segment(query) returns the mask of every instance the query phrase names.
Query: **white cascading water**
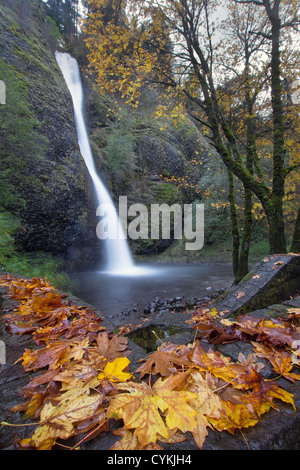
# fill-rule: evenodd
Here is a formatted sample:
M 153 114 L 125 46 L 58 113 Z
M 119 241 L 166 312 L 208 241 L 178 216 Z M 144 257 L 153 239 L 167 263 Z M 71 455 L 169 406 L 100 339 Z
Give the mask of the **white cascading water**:
M 83 91 L 79 68 L 76 59 L 72 58 L 68 53 L 62 53 L 56 52 L 56 60 L 62 72 L 72 97 L 79 145 L 82 156 L 84 159 L 95 188 L 98 204 L 103 204 L 110 209 L 108 216 L 110 227 L 112 227 L 113 232 L 120 235 L 115 239 L 106 238 L 104 241 L 107 260 L 107 264 L 104 270 L 110 273 L 123 274 L 131 274 L 135 269 L 131 254 L 124 233 L 121 223 L 110 196 L 98 175 L 96 171 L 83 114 Z

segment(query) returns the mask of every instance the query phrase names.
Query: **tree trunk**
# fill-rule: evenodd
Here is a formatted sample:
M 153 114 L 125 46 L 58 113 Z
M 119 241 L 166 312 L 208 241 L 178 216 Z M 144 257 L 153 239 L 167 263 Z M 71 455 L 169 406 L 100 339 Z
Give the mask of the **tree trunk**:
M 227 168 L 228 178 L 228 198 L 230 206 L 231 225 L 232 237 L 232 250 L 233 270 L 236 282 L 238 283 L 237 276 L 239 269 L 239 259 L 240 237 L 238 225 L 238 220 L 235 201 L 234 188 L 234 176 L 232 172 Z
M 250 246 L 252 231 L 252 226 L 253 222 L 252 217 L 252 192 L 247 188 L 245 188 L 245 200 L 244 217 L 243 232 L 242 239 L 240 243 L 239 259 L 238 266 L 238 271 L 235 277 L 236 282 L 239 282 L 248 274 L 249 270 L 248 262 Z
M 283 206 L 284 188 L 285 179 L 284 160 L 286 154 L 285 143 L 285 134 L 282 101 L 282 90 L 280 74 L 280 29 L 279 6 L 279 1 L 268 14 L 272 25 L 272 40 L 271 63 L 271 84 L 272 102 L 273 124 L 273 177 L 272 188 L 271 211 L 267 214 L 270 225 L 270 250 L 271 254 L 278 253 L 286 253 L 286 242 L 284 230 Z
M 281 198 L 275 198 L 274 196 L 268 205 L 266 212 L 269 224 L 269 232 L 270 250 L 270 254 L 283 254 L 287 252 L 286 245 L 285 235 L 284 230 L 285 226 L 284 221 L 282 207 L 282 202 Z
M 295 224 L 293 237 L 292 244 L 290 250 L 293 253 L 300 253 L 300 205 L 298 211 L 298 212 Z
M 248 261 L 252 232 L 253 221 L 252 214 L 252 199 L 253 195 L 251 190 L 244 185 L 244 218 L 243 233 L 240 247 L 239 260 L 239 269 L 236 278 L 237 282 L 241 281 L 249 271 Z M 253 117 L 254 113 L 253 107 L 254 101 L 251 97 L 249 81 L 250 81 L 249 72 L 249 56 L 246 54 L 245 78 L 246 80 L 246 89 L 245 98 L 248 116 L 246 120 L 247 134 L 246 161 L 246 167 L 250 174 L 253 175 L 253 168 L 255 159 L 257 155 L 255 133 L 255 129 Z

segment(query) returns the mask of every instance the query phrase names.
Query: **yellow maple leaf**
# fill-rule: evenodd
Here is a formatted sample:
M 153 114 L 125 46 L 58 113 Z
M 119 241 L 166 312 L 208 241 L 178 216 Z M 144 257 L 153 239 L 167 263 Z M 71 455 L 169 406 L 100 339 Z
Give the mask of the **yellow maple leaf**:
M 255 417 L 254 413 L 251 413 L 246 405 L 242 404 L 235 404 L 228 401 L 223 401 L 223 405 L 221 415 L 218 419 L 213 418 L 209 418 L 210 423 L 219 431 L 226 430 L 232 434 L 234 434 L 235 429 L 239 429 L 251 426 L 253 426 L 258 422 L 258 418 Z
M 130 362 L 128 358 L 126 357 L 118 357 L 112 362 L 108 362 L 103 371 L 98 374 L 98 379 L 103 379 L 107 378 L 111 381 L 116 382 L 114 381 L 119 382 L 119 381 L 124 382 L 128 380 L 132 377 L 132 373 L 124 372 L 124 369 L 128 366 Z
M 195 441 L 199 448 L 201 449 L 208 433 L 207 428 L 207 426 L 211 428 L 210 424 L 205 416 L 201 414 L 197 414 L 196 421 L 196 428 L 192 433 Z
M 213 317 L 218 315 L 218 310 L 217 312 L 216 308 L 212 308 L 214 309 L 211 309 L 210 313 L 211 317 L 212 315 Z
M 120 428 L 122 429 L 115 430 L 114 429 L 113 434 L 118 435 L 122 437 L 122 439 L 116 442 L 110 449 L 111 450 L 139 450 L 140 446 L 137 438 L 133 435 L 132 431 L 129 430 L 124 428 Z
M 144 398 L 141 405 L 127 423 L 126 421 L 126 428 L 131 429 L 135 429 L 134 434 L 143 447 L 157 440 L 160 436 L 168 438 L 169 434 L 163 420 L 160 415 L 158 408 L 161 404 L 161 397 L 155 396 L 148 396 Z
M 124 393 L 113 397 L 107 410 L 107 416 L 110 418 L 123 419 L 125 423 L 132 416 L 142 403 L 143 398 L 152 394 L 151 388 L 147 384 L 143 382 L 139 384 L 132 382 L 118 384 L 114 386 L 120 390 L 125 389 L 130 393 Z
M 164 380 L 160 378 L 151 389 L 146 383 L 135 384 L 133 381 L 126 384 L 118 384 L 116 388 L 126 390 L 130 393 L 119 394 L 113 398 L 107 411 L 107 417 L 123 418 L 125 429 L 134 429 L 133 435 L 137 438 L 140 444 L 144 448 L 149 444 L 155 442 L 161 438 L 169 439 L 171 431 L 179 429 L 183 432 L 192 431 L 196 431 L 196 420 L 197 412 L 189 405 L 188 401 L 197 397 L 194 393 L 183 390 L 173 390 L 176 388 L 181 387 L 183 383 L 183 378 L 187 375 L 183 373 L 171 376 Z
M 205 380 L 199 372 L 195 371 L 191 374 L 191 379 L 189 385 L 189 390 L 195 393 L 196 397 L 191 402 L 194 409 L 200 414 L 208 416 L 219 417 L 220 413 L 219 412 L 221 408 L 221 401 L 217 393 L 212 389 L 207 380 Z
M 176 428 L 180 430 L 184 433 L 194 431 L 196 427 L 196 420 L 197 412 L 186 402 L 190 399 L 195 398 L 195 394 L 191 392 L 185 391 L 167 391 L 160 392 L 159 400 L 156 401 L 160 406 L 161 410 L 163 408 L 162 404 L 165 403 L 165 409 L 161 411 L 167 410 L 166 419 L 166 424 L 171 430 Z
M 31 445 L 38 449 L 49 449 L 55 442 L 56 438 L 66 439 L 74 434 L 74 424 L 84 420 L 91 419 L 94 415 L 102 402 L 102 394 L 89 395 L 89 387 L 83 388 L 75 388 L 66 392 L 60 398 L 58 396 L 59 404 L 54 406 L 51 402 L 47 402 L 42 409 L 40 417 L 40 425 L 34 432 L 31 438 Z

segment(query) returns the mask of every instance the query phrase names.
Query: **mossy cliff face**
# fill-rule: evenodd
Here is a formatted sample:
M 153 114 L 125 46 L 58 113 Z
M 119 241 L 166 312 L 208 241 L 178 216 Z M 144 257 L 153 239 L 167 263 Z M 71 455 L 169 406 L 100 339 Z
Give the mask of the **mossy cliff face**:
M 3 210 L 16 215 L 21 222 L 21 226 L 15 235 L 15 241 L 20 248 L 27 251 L 41 250 L 53 253 L 68 261 L 70 268 L 82 267 L 82 259 L 88 265 L 94 262 L 95 251 L 89 249 L 97 243 L 95 231 L 92 189 L 78 146 L 71 98 L 54 56 L 56 28 L 47 15 L 43 3 L 37 0 L 0 0 L 0 38 L 1 56 L 0 79 L 5 82 L 7 91 L 6 105 L 1 105 L 0 112 L 1 153 L 2 193 L 1 206 Z
M 48 252 L 62 259 L 67 270 L 94 268 L 99 265 L 101 253 L 101 243 L 96 236 L 95 200 L 91 181 L 79 151 L 71 97 L 55 59 L 54 53 L 58 42 L 59 32 L 41 0 L 0 0 L 0 79 L 7 84 L 7 103 L 0 106 L 0 163 L 1 179 L 0 212 L 4 213 L 3 221 L 12 221 L 7 232 L 14 239 L 15 247 L 30 253 L 40 251 Z M 200 187 L 203 194 L 206 188 L 213 188 L 215 179 L 224 173 L 218 167 L 219 157 L 190 120 L 175 125 L 166 119 L 153 118 L 156 98 L 146 97 L 137 110 L 128 109 L 119 99 L 119 112 L 117 116 L 110 110 L 114 108 L 116 97 L 99 95 L 90 80 L 83 74 L 86 102 L 86 115 L 92 148 L 97 169 L 117 205 L 119 196 L 127 196 L 128 204 L 143 203 L 149 210 L 151 204 L 183 204 L 195 201 L 196 195 L 194 190 L 187 187 L 179 189 L 178 181 L 183 177 L 192 185 Z M 133 253 L 149 255 L 160 253 L 173 246 L 182 249 L 172 240 L 150 240 L 129 240 Z M 210 227 L 206 221 L 206 237 L 215 236 L 215 223 Z M 80 56 L 74 48 L 72 55 Z M 196 158 L 198 165 L 191 163 Z M 222 226 L 222 235 L 226 230 Z M 173 176 L 175 180 L 167 181 Z M 200 197 L 197 201 L 204 202 Z

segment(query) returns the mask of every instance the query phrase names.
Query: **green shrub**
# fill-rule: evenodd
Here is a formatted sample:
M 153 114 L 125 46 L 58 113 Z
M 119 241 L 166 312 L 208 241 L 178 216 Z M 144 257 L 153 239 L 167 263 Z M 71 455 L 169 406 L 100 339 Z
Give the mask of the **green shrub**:
M 134 150 L 136 143 L 136 139 L 133 133 L 132 120 L 128 118 L 127 112 L 124 111 L 120 116 L 119 120 L 110 124 L 109 127 L 107 140 L 104 149 L 109 165 L 109 171 L 111 175 L 114 186 L 119 186 L 126 185 L 133 176 L 135 170 L 137 169 L 136 164 L 137 157 Z
M 8 212 L 0 212 L 0 272 L 8 272 L 28 277 L 45 277 L 57 287 L 59 288 L 68 287 L 69 283 L 68 277 L 61 272 L 61 261 L 49 253 L 41 252 L 27 253 L 18 251 L 14 244 L 14 233 L 21 228 L 20 220 Z

